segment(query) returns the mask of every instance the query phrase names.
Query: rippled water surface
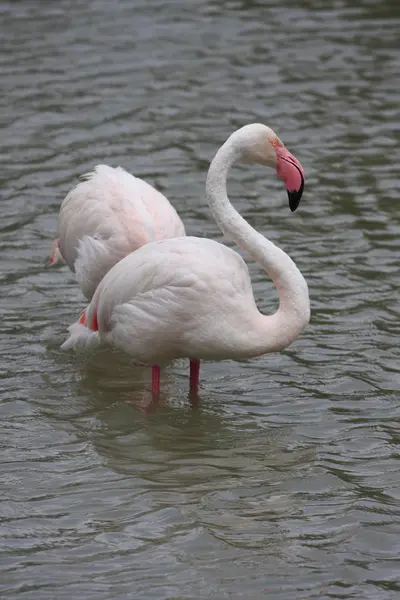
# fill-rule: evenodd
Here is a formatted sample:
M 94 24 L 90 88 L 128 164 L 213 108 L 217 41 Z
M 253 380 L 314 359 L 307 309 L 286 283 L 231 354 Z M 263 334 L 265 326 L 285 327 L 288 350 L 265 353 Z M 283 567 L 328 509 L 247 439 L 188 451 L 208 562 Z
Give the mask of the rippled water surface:
M 399 141 L 400 5 L 396 2 L 299 0 L 294 2 L 148 0 L 29 2 L 0 2 L 1 136 L 0 465 L 0 596 L 9 599 L 249 599 L 393 599 L 400 592 L 399 337 Z M 232 171 L 229 189 L 232 200 L 249 222 L 292 255 L 309 283 L 313 322 L 288 351 L 245 362 L 208 363 L 203 365 L 200 406 L 187 399 L 187 363 L 177 363 L 163 372 L 161 405 L 148 414 L 140 405 L 149 399 L 150 371 L 133 369 L 122 356 L 100 354 L 84 361 L 59 350 L 67 328 L 85 304 L 69 270 L 45 268 L 61 201 L 80 175 L 100 162 L 122 166 L 160 188 L 176 206 L 190 234 L 222 239 L 206 205 L 204 194 L 206 170 L 217 148 L 236 127 L 257 120 L 271 125 L 306 168 L 307 184 L 299 211 L 291 215 L 280 181 L 262 167 L 242 166 Z M 250 264 L 257 302 L 264 312 L 276 308 L 275 290 L 257 265 Z

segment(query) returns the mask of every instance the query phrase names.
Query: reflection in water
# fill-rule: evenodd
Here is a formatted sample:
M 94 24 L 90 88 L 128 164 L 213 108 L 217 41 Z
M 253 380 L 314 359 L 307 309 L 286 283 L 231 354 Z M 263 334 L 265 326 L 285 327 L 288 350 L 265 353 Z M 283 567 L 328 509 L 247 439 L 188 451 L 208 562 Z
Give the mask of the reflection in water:
M 238 1 L 218 2 L 88 2 L 76 12 L 63 0 L 57 3 L 22 2 L 1 4 L 2 34 L 0 59 L 2 72 L 1 120 L 3 157 L 0 179 L 2 194 L 1 247 L 0 400 L 2 500 L 0 504 L 0 596 L 28 600 L 112 598 L 266 598 L 288 600 L 337 598 L 390 599 L 398 592 L 399 521 L 398 400 L 400 383 L 398 342 L 399 224 L 397 203 L 399 162 L 398 83 L 400 4 L 339 1 L 333 8 L 318 0 L 290 3 Z M 204 197 L 205 174 L 212 156 L 233 129 L 253 120 L 271 125 L 306 168 L 306 191 L 299 211 L 291 216 L 280 184 L 264 169 L 234 168 L 228 185 L 232 201 L 250 223 L 292 255 L 309 283 L 313 314 L 309 329 L 286 352 L 243 362 L 204 363 L 198 405 L 187 397 L 188 364 L 180 361 L 163 371 L 163 393 L 151 412 L 142 409 L 150 398 L 150 370 L 133 367 L 125 357 L 105 351 L 86 359 L 59 351 L 67 327 L 85 306 L 72 274 L 65 269 L 45 270 L 59 205 L 78 176 L 98 163 L 120 165 L 159 188 L 174 203 L 189 233 L 225 241 L 211 218 Z M 274 311 L 277 296 L 260 267 L 249 262 L 259 309 Z
M 97 427 L 90 432 L 91 442 L 106 466 L 114 473 L 132 476 L 136 479 L 135 493 L 140 497 L 140 504 L 146 496 L 145 515 L 161 511 L 163 524 L 155 525 L 155 531 L 143 521 L 141 512 L 134 527 L 130 526 L 131 535 L 166 542 L 165 529 L 174 529 L 176 535 L 195 520 L 202 533 L 232 545 L 258 549 L 262 543 L 267 541 L 272 550 L 279 538 L 280 517 L 300 512 L 288 496 L 276 495 L 276 488 L 305 465 L 312 466 L 316 453 L 311 449 L 299 449 L 293 453 L 281 448 L 281 437 L 291 435 L 288 426 L 270 429 L 256 427 L 250 420 L 232 418 L 212 396 L 202 397 L 201 409 L 195 410 L 177 397 L 174 391 L 164 393 L 157 411 L 150 415 L 140 412 L 134 404 L 150 393 L 137 389 L 132 399 L 111 405 L 103 400 L 99 383 L 87 376 L 84 383 L 86 391 L 90 390 L 92 407 L 99 421 Z M 275 531 L 276 542 L 270 539 L 271 529 Z M 266 514 L 270 516 L 264 527 L 262 523 Z M 151 520 L 158 522 L 159 516 L 152 515 Z M 114 378 L 114 389 L 119 386 Z M 127 381 L 124 377 L 122 389 Z M 88 438 L 85 430 L 83 438 Z

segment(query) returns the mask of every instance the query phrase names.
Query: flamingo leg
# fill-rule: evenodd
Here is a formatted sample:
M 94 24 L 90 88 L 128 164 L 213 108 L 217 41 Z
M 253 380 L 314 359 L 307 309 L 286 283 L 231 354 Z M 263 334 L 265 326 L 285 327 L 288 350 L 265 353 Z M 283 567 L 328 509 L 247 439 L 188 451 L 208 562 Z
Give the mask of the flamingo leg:
M 160 366 L 156 365 L 155 364 L 152 368 L 152 393 L 155 394 L 159 394 L 160 392 Z
M 197 393 L 198 391 L 199 382 L 200 366 L 200 360 L 190 360 L 190 392 L 192 392 Z

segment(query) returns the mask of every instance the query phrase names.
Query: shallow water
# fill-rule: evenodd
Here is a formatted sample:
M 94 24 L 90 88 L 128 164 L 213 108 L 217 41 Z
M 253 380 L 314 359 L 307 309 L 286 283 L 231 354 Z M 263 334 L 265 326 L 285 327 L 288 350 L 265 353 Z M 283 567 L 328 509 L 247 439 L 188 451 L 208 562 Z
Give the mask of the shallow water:
M 330 10 L 322 0 L 279 1 L 150 2 L 25 2 L 0 2 L 1 156 L 0 433 L 1 447 L 0 596 L 9 599 L 225 599 L 392 599 L 400 592 L 399 334 L 399 111 L 398 106 L 400 5 L 392 0 L 384 3 L 337 1 Z M 289 252 L 309 282 L 313 322 L 288 351 L 250 361 L 203 364 L 200 406 L 187 399 L 187 363 L 174 364 L 163 373 L 161 405 L 146 414 L 139 404 L 149 399 L 149 370 L 132 369 L 123 357 L 101 353 L 87 362 L 58 350 L 67 328 L 85 304 L 70 272 L 45 269 L 60 203 L 78 176 L 100 162 L 122 166 L 160 188 L 176 206 L 190 234 L 223 239 L 212 220 L 204 198 L 205 171 L 217 148 L 236 127 L 257 120 L 271 125 L 306 168 L 307 186 L 299 211 L 291 215 L 281 183 L 260 167 L 241 166 L 232 171 L 229 189 L 232 201 L 251 224 Z M 257 265 L 249 264 L 260 309 L 271 312 L 276 306 L 275 291 Z

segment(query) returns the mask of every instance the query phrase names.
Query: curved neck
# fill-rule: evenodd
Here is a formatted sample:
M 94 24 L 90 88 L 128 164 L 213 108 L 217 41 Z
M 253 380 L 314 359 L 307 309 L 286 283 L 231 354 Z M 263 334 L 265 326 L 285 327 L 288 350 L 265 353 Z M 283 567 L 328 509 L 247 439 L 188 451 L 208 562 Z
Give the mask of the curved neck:
M 255 341 L 255 345 L 260 347 L 260 354 L 285 348 L 296 338 L 309 321 L 310 315 L 309 297 L 307 284 L 303 276 L 290 257 L 282 250 L 255 230 L 234 208 L 228 199 L 226 186 L 228 173 L 232 165 L 246 158 L 248 154 L 245 143 L 229 138 L 219 150 L 210 166 L 207 178 L 206 191 L 208 202 L 214 217 L 223 234 L 234 242 L 264 268 L 277 289 L 279 297 L 279 309 L 274 315 L 266 316 L 259 313 L 259 339 Z

